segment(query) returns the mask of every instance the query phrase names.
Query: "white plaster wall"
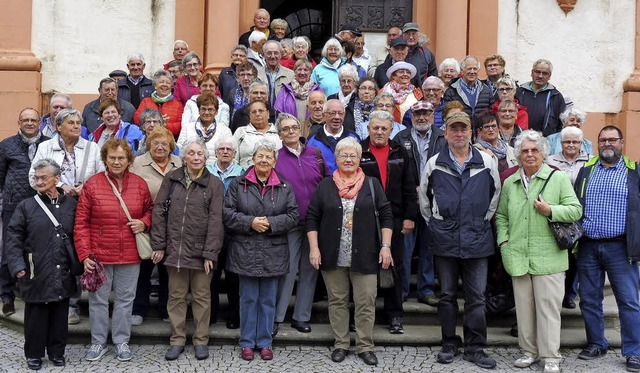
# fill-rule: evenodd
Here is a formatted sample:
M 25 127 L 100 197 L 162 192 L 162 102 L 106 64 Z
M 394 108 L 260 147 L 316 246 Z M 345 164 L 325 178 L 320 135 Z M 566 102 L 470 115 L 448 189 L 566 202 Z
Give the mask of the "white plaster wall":
M 507 62 L 506 71 L 522 83 L 531 80 L 530 70 L 534 61 L 542 57 L 549 60 L 555 65 L 551 81 L 565 96 L 570 96 L 577 107 L 589 112 L 619 112 L 621 108 L 623 83 L 634 70 L 635 0 L 578 0 L 574 10 L 565 15 L 555 0 L 499 0 L 498 52 L 504 56 Z
M 36 57 L 42 61 L 42 92 L 54 89 L 61 92 L 78 94 L 87 93 L 96 93 L 98 82 L 116 68 L 126 71 L 127 55 L 133 52 L 141 52 L 146 60 L 145 76 L 151 77 L 154 71 L 171 59 L 175 32 L 175 0 L 33 0 L 32 49 Z

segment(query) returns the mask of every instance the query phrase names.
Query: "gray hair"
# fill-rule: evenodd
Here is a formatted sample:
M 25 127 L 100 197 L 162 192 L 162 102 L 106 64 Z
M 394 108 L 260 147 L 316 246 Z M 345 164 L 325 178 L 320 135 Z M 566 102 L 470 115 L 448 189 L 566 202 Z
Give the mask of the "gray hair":
M 140 126 L 144 128 L 144 122 L 148 119 L 154 119 L 152 118 L 158 119 L 161 125 L 165 127 L 165 122 L 163 117 L 161 113 L 155 109 L 151 108 L 146 108 L 140 115 L 139 120 Z
M 388 121 L 391 127 L 393 127 L 393 125 L 394 119 L 392 114 L 387 111 L 381 110 L 375 110 L 370 113 L 369 118 L 369 122 L 370 122 L 374 119 Z
M 567 136 L 578 136 L 578 137 L 581 141 L 585 138 L 584 137 L 583 131 L 579 128 L 574 126 L 569 126 L 563 128 L 560 133 L 560 139 L 562 140 Z
M 265 83 L 259 80 L 257 80 L 250 84 L 248 91 L 249 93 L 253 91 L 256 87 L 265 87 L 267 90 L 267 94 L 268 92 L 268 85 Z
M 281 47 L 284 48 L 285 46 L 290 48 L 292 51 L 293 47 L 293 42 L 291 38 L 285 38 L 280 41 Z
M 568 108 L 562 113 L 561 113 L 559 117 L 562 123 L 564 123 L 572 115 L 578 118 L 580 122 L 584 124 L 586 117 L 586 113 L 581 110 L 577 109 L 572 106 Z
M 343 77 L 350 77 L 355 81 L 357 81 L 359 77 L 356 67 L 350 64 L 346 64 L 339 68 L 338 73 L 338 77 L 339 79 Z
M 294 120 L 298 126 L 300 126 L 300 122 L 297 117 L 290 114 L 288 113 L 283 112 L 279 113 L 276 119 L 275 125 L 277 129 L 278 132 L 281 132 L 281 123 L 286 120 Z
M 498 87 L 501 85 L 506 85 L 515 90 L 517 88 L 516 85 L 515 81 L 510 77 L 507 75 L 506 75 L 502 77 L 496 82 L 496 86 Z
M 460 65 L 456 59 L 450 57 L 443 60 L 439 66 L 438 72 L 440 73 L 447 67 L 453 67 L 456 71 L 457 74 L 459 74 L 461 70 Z
M 184 67 L 182 61 L 176 60 L 174 60 L 170 62 L 169 61 L 168 66 L 169 68 L 174 67 L 178 67 L 179 71 L 184 71 Z
M 338 156 L 343 150 L 348 149 L 355 149 L 359 162 L 359 160 L 362 156 L 362 147 L 360 143 L 354 138 L 349 136 L 349 137 L 344 138 L 337 143 L 334 153 L 334 157 L 338 158 Z
M 145 60 L 143 55 L 139 52 L 136 52 L 129 54 L 127 58 L 127 65 L 133 59 L 137 59 L 141 60 L 143 64 L 145 64 Z
M 394 99 L 393 95 L 387 92 L 384 92 L 375 97 L 373 104 L 374 104 L 374 107 L 378 105 L 379 101 L 384 99 L 385 100 L 389 100 L 395 103 L 395 99 Z
M 53 177 L 60 176 L 61 174 L 61 168 L 59 164 L 54 160 L 50 158 L 44 158 L 34 162 L 33 167 L 34 170 L 37 170 L 49 167 Z
M 173 78 L 170 72 L 166 70 L 162 69 L 158 69 L 154 74 L 152 78 L 152 83 L 154 87 L 158 82 L 161 77 L 166 77 L 172 82 L 173 82 Z
M 288 28 L 288 23 L 286 20 L 279 18 L 275 18 L 277 19 L 272 20 L 270 24 L 270 25 L 273 29 L 274 26 L 284 26 L 286 30 L 287 26 Z
M 424 89 L 425 89 L 427 85 L 432 84 L 438 84 L 438 86 L 442 89 L 446 88 L 445 87 L 445 84 L 439 77 L 435 76 L 429 76 L 423 83 L 421 88 Z
M 521 165 L 520 158 L 522 147 L 522 142 L 527 141 L 534 142 L 536 146 L 539 150 L 544 160 L 549 154 L 549 144 L 545 137 L 541 134 L 543 133 L 533 130 L 524 130 L 516 137 L 514 147 L 515 155 L 517 159 L 518 164 Z
M 239 44 L 240 45 L 236 45 L 231 51 L 231 54 L 237 50 L 240 50 L 244 52 L 246 56 L 247 52 L 248 54 L 248 49 L 245 45 Z
M 551 75 L 553 71 L 553 67 L 552 63 L 548 60 L 544 59 L 539 59 L 535 61 L 532 67 L 532 70 L 536 68 L 536 66 L 540 64 L 544 64 L 549 66 L 550 74 Z
M 479 61 L 476 57 L 471 55 L 467 55 L 467 56 L 463 58 L 463 59 L 460 63 L 460 68 L 463 69 L 465 68 L 468 62 L 469 61 L 475 61 L 480 67 L 480 63 Z
M 72 116 L 77 116 L 82 122 L 82 117 L 81 113 L 77 110 L 72 108 L 68 108 L 62 110 L 56 115 L 55 120 L 56 127 L 58 127 L 64 123 L 68 118 Z
M 202 63 L 200 57 L 194 52 L 188 52 L 183 58 L 182 63 L 183 69 L 186 69 L 186 65 L 195 59 L 199 62 L 197 63 L 200 64 Z
M 276 45 L 279 52 L 282 54 L 283 51 L 281 43 L 275 40 L 268 40 L 263 46 L 263 52 L 266 53 L 266 49 L 268 45 Z
M 267 40 L 266 34 L 260 31 L 255 30 L 251 32 L 251 34 L 249 36 L 248 41 L 250 45 L 254 43 L 254 42 L 257 43 L 263 40 Z
M 56 93 L 52 95 L 50 99 L 50 105 L 54 104 L 53 103 L 53 100 L 57 98 L 63 98 L 67 100 L 67 102 L 68 108 L 72 108 L 72 99 L 70 95 L 63 93 Z
M 173 45 L 174 47 L 174 49 L 177 45 L 178 44 L 184 44 L 188 50 L 189 48 L 189 46 L 187 42 L 183 40 L 176 40 Z
M 236 152 L 238 147 L 238 142 L 236 138 L 232 136 L 226 135 L 220 137 L 214 141 L 214 151 L 216 151 L 219 149 L 220 145 L 225 143 L 230 144 L 233 149 L 234 152 Z
M 204 152 L 205 160 L 209 158 L 209 152 L 206 146 L 202 141 L 198 140 L 191 140 L 193 141 L 188 141 L 184 146 L 180 148 L 180 156 L 179 154 L 180 159 L 184 161 L 184 159 L 186 155 L 186 151 L 191 145 L 196 144 L 202 148 Z
M 310 47 L 310 45 L 306 38 L 301 36 L 297 36 L 292 39 L 292 45 L 294 46 L 304 44 L 308 50 Z
M 507 106 L 514 106 L 516 109 L 517 111 L 517 104 L 514 102 L 516 101 L 508 100 L 502 100 L 499 105 L 498 108 L 498 110 L 500 110 Z
M 343 53 L 343 48 L 341 44 L 337 39 L 332 37 L 324 44 L 321 54 L 323 57 L 327 57 L 327 52 L 330 47 L 337 47 L 339 50 L 339 54 L 342 55 Z
M 272 141 L 268 139 L 262 139 L 258 141 L 257 141 L 254 147 L 252 155 L 252 159 L 256 155 L 259 150 L 263 150 L 272 151 L 276 160 L 278 155 L 278 150 L 276 144 Z
M 114 78 L 108 77 L 100 80 L 99 85 L 99 90 L 102 89 L 103 85 L 106 84 L 112 83 L 116 83 L 117 86 L 117 82 Z M 69 106 L 71 106 L 70 104 Z M 52 98 L 53 100 L 53 97 Z

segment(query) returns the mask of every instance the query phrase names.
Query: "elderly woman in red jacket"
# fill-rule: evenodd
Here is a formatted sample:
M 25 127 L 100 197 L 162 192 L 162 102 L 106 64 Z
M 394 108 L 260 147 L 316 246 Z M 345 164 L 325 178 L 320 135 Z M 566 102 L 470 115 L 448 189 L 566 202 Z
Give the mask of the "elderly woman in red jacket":
M 94 361 L 100 360 L 107 350 L 107 337 L 109 330 L 109 296 L 113 288 L 115 294 L 111 326 L 111 332 L 117 359 L 121 361 L 129 361 L 132 356 L 128 343 L 130 338 L 132 309 L 135 296 L 140 260 L 136 245 L 135 234 L 148 231 L 150 227 L 153 203 L 146 181 L 128 170 L 135 157 L 127 141 L 123 139 L 108 139 L 101 149 L 101 159 L 105 163 L 107 170 L 93 176 L 86 181 L 78 203 L 75 223 L 74 238 L 78 257 L 84 264 L 85 272 L 93 272 L 97 263 L 88 256 L 93 253 L 96 259 L 105 266 L 106 281 L 97 291 L 89 294 L 89 306 L 91 333 L 91 346 L 85 355 L 85 360 Z M 114 187 L 122 198 L 133 220 L 129 221 L 115 193 Z

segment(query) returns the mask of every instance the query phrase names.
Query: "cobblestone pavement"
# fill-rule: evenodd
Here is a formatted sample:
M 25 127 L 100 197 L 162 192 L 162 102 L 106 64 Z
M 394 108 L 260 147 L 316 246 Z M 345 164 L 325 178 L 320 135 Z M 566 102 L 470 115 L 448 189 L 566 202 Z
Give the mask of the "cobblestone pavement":
M 193 348 L 189 345 L 178 360 L 171 362 L 165 361 L 164 356 L 167 346 L 159 344 L 151 345 L 130 345 L 134 356 L 130 362 L 119 362 L 115 357 L 113 346 L 109 346 L 109 352 L 98 362 L 88 362 L 83 359 L 87 346 L 78 344 L 66 346 L 67 367 L 63 368 L 53 367 L 49 361 L 44 359 L 42 372 L 154 372 L 288 372 L 399 372 L 487 372 L 458 357 L 452 364 L 444 365 L 436 362 L 435 357 L 439 348 L 419 347 L 376 347 L 375 351 L 380 362 L 377 367 L 366 366 L 354 353 L 354 349 L 343 363 L 334 363 L 329 360 L 330 348 L 320 346 L 274 346 L 274 357 L 273 361 L 261 361 L 257 353 L 256 360 L 248 362 L 241 359 L 239 346 L 232 345 L 210 345 L 210 358 L 202 361 L 196 360 L 193 355 Z M 561 350 L 565 360 L 561 366 L 563 372 L 596 372 L 605 373 L 625 371 L 624 360 L 619 349 L 612 349 L 606 356 L 589 362 L 577 359 L 578 349 Z M 27 372 L 23 351 L 24 338 L 22 333 L 0 323 L 0 372 Z M 542 367 L 537 365 L 526 369 L 512 368 L 513 361 L 519 357 L 519 349 L 515 347 L 486 348 L 487 352 L 497 360 L 498 365 L 494 372 L 542 372 Z

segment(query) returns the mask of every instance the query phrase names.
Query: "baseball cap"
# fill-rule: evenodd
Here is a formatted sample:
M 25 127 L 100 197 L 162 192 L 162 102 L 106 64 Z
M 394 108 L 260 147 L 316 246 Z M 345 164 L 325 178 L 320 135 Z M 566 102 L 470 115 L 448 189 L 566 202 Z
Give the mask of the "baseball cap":
M 410 22 L 403 25 L 402 32 L 404 33 L 412 30 L 419 31 L 420 29 L 418 24 L 413 22 Z
M 452 124 L 459 123 L 463 124 L 467 127 L 471 127 L 470 119 L 468 115 L 466 113 L 462 112 L 457 112 L 459 113 L 454 113 L 448 116 L 445 122 L 445 126 L 447 127 Z

